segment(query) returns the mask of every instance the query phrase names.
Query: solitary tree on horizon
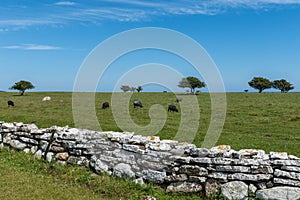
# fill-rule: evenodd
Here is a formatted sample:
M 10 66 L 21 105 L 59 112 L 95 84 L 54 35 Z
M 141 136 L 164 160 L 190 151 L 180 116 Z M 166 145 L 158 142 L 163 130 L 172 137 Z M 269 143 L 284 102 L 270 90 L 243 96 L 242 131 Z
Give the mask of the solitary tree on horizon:
M 248 81 L 249 86 L 253 88 L 258 90 L 260 94 L 263 90 L 268 89 L 272 87 L 272 82 L 269 80 L 265 78 L 261 77 L 254 77 L 249 83 Z
M 136 88 L 137 92 L 141 92 L 143 90 L 142 86 L 139 86 Z
M 179 82 L 178 87 L 185 88 L 190 88 L 190 93 L 193 94 L 194 94 L 195 87 L 196 88 L 202 88 L 206 86 L 205 82 L 200 81 L 199 79 L 195 77 L 190 76 L 185 78 L 184 78 Z
M 120 89 L 124 92 L 130 91 L 131 87 L 130 89 L 130 86 L 126 85 L 122 85 Z
M 14 90 L 18 90 L 20 91 L 20 95 L 23 96 L 25 91 L 26 90 L 35 88 L 31 82 L 22 80 L 16 83 L 11 87 L 8 89 Z
M 280 93 L 287 93 L 289 91 L 294 89 L 294 86 L 290 83 L 284 79 L 280 79 L 282 80 L 277 80 L 273 81 L 273 88 L 278 89 L 282 92 Z

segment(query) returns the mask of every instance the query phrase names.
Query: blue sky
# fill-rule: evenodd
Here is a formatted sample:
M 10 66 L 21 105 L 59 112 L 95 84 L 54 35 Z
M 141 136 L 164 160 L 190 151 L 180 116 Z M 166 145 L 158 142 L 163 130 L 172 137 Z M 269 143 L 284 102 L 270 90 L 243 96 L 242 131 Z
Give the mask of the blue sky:
M 254 76 L 262 76 L 272 80 L 284 78 L 296 86 L 294 91 L 300 91 L 300 0 L 176 0 L 163 1 L 153 0 L 142 1 L 138 0 L 88 0 L 60 1 L 46 0 L 42 1 L 22 0 L 0 0 L 0 67 L 2 74 L 0 89 L 7 91 L 9 87 L 19 80 L 29 80 L 37 87 L 32 91 L 72 91 L 74 82 L 79 69 L 84 60 L 93 49 L 102 42 L 112 36 L 126 30 L 145 27 L 159 27 L 171 29 L 187 35 L 202 45 L 215 62 L 222 76 L 227 91 L 242 91 L 246 89 L 253 91 L 247 84 Z M 185 76 L 197 75 L 186 62 L 164 52 L 150 50 L 134 53 L 124 56 L 115 62 L 100 82 L 98 91 L 112 91 L 116 81 L 125 71 L 137 66 L 148 63 L 158 63 L 165 64 L 178 70 Z

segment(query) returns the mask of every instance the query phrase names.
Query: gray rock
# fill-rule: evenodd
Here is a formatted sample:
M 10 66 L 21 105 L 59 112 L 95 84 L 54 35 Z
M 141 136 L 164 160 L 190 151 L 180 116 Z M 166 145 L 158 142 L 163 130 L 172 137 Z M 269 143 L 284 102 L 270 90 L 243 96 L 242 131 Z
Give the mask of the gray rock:
M 111 171 L 110 173 L 108 165 L 103 162 L 95 156 L 92 156 L 90 162 L 91 167 L 98 173 L 106 173 L 111 174 Z
M 201 185 L 197 183 L 183 182 L 180 182 L 176 183 L 172 183 L 167 187 L 166 192 L 170 193 L 177 192 L 193 193 L 202 191 L 202 185 Z
M 266 166 L 262 165 L 258 165 L 260 166 L 253 166 L 251 167 L 252 173 L 257 174 L 261 173 L 262 174 L 272 174 L 274 172 L 272 167 L 267 165 Z
M 269 155 L 271 159 L 276 159 L 287 160 L 288 158 L 288 154 L 285 152 L 270 152 L 270 155 Z
M 124 163 L 121 163 L 117 164 L 114 168 L 113 174 L 116 176 L 117 176 L 121 178 L 122 177 L 129 178 L 133 178 L 135 177 L 135 173 L 131 170 L 131 166 L 127 164 Z
M 244 182 L 238 181 L 232 181 L 234 182 L 229 182 L 225 184 L 221 185 L 221 187 L 222 195 L 226 198 L 230 200 L 233 199 L 245 199 L 248 195 L 248 187 Z
M 292 179 L 294 179 L 300 181 L 300 173 L 293 172 L 289 172 L 277 169 L 276 169 L 274 173 L 274 176 L 279 177 L 287 178 Z
M 205 193 L 206 197 L 210 197 L 215 194 L 218 193 L 218 192 L 220 188 L 220 182 L 219 184 L 216 180 L 210 179 L 208 179 L 205 184 Z
M 30 153 L 30 148 L 26 148 L 23 150 L 26 154 Z
M 52 152 L 48 152 L 46 156 L 46 160 L 49 162 L 51 162 L 54 155 L 54 153 Z
M 299 172 L 300 174 L 300 167 L 286 166 L 282 166 L 281 169 L 284 170 L 288 171 Z
M 256 175 L 250 174 L 236 173 L 234 174 L 229 174 L 228 176 L 228 180 L 233 180 L 250 181 L 266 181 L 270 180 L 273 176 L 270 174 L 254 174 Z
M 16 149 L 21 150 L 22 150 L 28 146 L 26 144 L 21 142 L 18 140 L 11 140 L 10 142 L 10 146 Z
M 179 168 L 179 173 L 195 176 L 195 175 L 202 176 L 207 176 L 208 174 L 208 173 L 207 169 L 206 169 L 202 167 L 191 165 L 184 165 Z
M 136 179 L 133 181 L 136 185 L 137 184 L 144 185 L 145 184 L 143 178 L 141 177 Z
M 253 194 L 255 194 L 256 190 L 257 192 L 257 187 L 255 185 L 251 184 L 249 186 L 249 192 Z
M 32 154 L 35 154 L 38 149 L 38 147 L 36 146 L 32 146 L 30 150 Z
M 300 187 L 300 181 L 288 179 L 274 178 L 274 183 L 277 184 L 292 186 Z
M 295 200 L 300 199 L 300 188 L 290 187 L 273 187 L 275 188 L 260 190 L 256 192 L 256 196 L 260 199 L 269 200 Z
M 182 182 L 188 180 L 188 178 L 186 174 L 177 174 L 179 175 L 174 174 L 173 175 L 167 176 L 164 178 L 165 182 Z
M 142 173 L 143 175 L 143 179 L 148 180 L 154 183 L 158 183 L 159 184 L 164 182 L 164 178 L 166 177 L 166 172 L 155 171 L 150 169 L 148 170 L 143 170 Z
M 216 167 L 216 171 L 227 172 L 237 172 L 246 173 L 250 173 L 251 169 L 250 171 L 250 167 L 246 166 L 237 166 L 223 165 L 219 165 L 217 166 Z
M 41 159 L 43 155 L 43 152 L 40 150 L 39 150 L 35 153 L 34 157 L 38 159 Z
M 192 156 L 203 157 L 207 156 L 209 154 L 209 150 L 205 148 L 191 148 L 189 154 L 190 155 Z

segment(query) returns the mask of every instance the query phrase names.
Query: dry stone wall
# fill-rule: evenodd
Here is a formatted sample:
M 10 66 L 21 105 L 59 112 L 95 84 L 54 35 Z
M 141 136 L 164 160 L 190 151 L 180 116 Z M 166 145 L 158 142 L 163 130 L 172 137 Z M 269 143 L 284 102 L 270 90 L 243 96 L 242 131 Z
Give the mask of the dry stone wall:
M 267 155 L 263 150 L 245 149 L 237 151 L 232 149 L 227 145 L 216 146 L 210 149 L 198 148 L 194 144 L 182 143 L 171 140 L 162 140 L 154 135 L 146 137 L 126 132 L 102 132 L 55 126 L 49 128 L 39 129 L 35 124 L 11 123 L 0 122 L 0 148 L 5 146 L 32 154 L 38 158 L 43 158 L 50 162 L 53 161 L 64 164 L 65 163 L 81 165 L 89 168 L 99 174 L 103 173 L 131 179 L 137 183 L 151 182 L 159 185 L 169 192 L 186 192 L 201 193 L 209 196 L 219 191 L 228 199 L 245 199 L 250 196 L 262 199 L 300 199 L 300 159 L 284 152 L 271 152 Z

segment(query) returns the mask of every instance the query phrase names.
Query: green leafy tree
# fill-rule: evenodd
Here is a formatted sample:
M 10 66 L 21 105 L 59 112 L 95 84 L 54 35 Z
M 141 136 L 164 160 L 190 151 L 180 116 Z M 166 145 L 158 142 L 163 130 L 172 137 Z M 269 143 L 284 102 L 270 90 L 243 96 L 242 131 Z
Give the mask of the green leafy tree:
M 195 77 L 190 76 L 185 78 L 184 78 L 179 82 L 178 87 L 184 88 L 188 88 L 190 89 L 190 93 L 193 94 L 194 94 L 195 88 L 202 88 L 206 86 L 205 82 L 200 81 L 199 79 Z
M 269 80 L 265 78 L 261 77 L 254 77 L 249 83 L 248 81 L 249 86 L 253 88 L 258 90 L 260 94 L 263 90 L 268 89 L 272 87 L 272 82 Z
M 131 87 L 130 89 L 130 86 L 126 85 L 122 85 L 120 89 L 124 92 L 130 91 Z
M 277 80 L 273 81 L 273 88 L 278 89 L 282 92 L 280 93 L 285 93 L 289 91 L 294 89 L 294 86 L 290 83 L 284 79 L 280 79 L 282 80 Z
M 8 89 L 14 90 L 18 90 L 20 91 L 20 95 L 24 95 L 24 93 L 26 90 L 35 88 L 31 82 L 22 80 L 16 83 L 11 87 Z
M 136 88 L 137 92 L 141 92 L 143 90 L 142 86 L 139 86 Z
M 130 91 L 133 92 L 137 89 L 134 87 L 130 87 Z

